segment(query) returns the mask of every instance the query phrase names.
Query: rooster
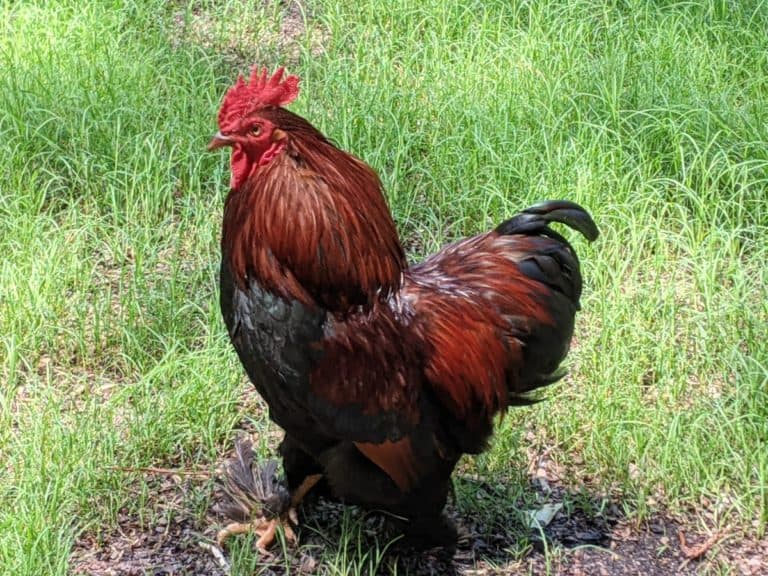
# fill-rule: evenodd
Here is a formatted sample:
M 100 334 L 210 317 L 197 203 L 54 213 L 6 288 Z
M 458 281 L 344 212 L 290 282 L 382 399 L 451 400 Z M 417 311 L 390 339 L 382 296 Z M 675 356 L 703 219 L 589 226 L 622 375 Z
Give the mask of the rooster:
M 559 367 L 568 352 L 582 288 L 579 260 L 570 244 L 548 225 L 564 223 L 594 241 L 599 232 L 586 210 L 566 200 L 536 204 L 485 233 L 452 243 L 419 264 L 409 266 L 375 172 L 359 159 L 337 147 L 306 120 L 283 107 L 297 98 L 299 78 L 254 67 L 247 82 L 241 75 L 225 95 L 218 116 L 218 130 L 208 148 L 231 147 L 231 181 L 223 217 L 220 304 L 230 339 L 250 379 L 269 407 L 269 416 L 285 433 L 280 448 L 291 508 L 318 482 L 340 500 L 390 512 L 404 519 L 403 532 L 416 547 L 452 546 L 458 532 L 442 512 L 451 487 L 451 473 L 462 454 L 477 454 L 487 448 L 495 416 L 510 407 L 532 404 L 529 393 L 563 377 Z M 232 524 L 219 537 L 256 529 L 260 548 L 271 544 L 277 524 L 286 524 L 289 513 L 266 514 L 252 525 Z

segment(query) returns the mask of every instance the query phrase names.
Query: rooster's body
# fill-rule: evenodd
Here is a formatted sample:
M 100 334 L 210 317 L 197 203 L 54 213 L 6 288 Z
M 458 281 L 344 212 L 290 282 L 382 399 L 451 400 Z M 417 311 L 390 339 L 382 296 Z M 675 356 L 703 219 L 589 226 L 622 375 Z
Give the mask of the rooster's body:
M 332 494 L 346 501 L 387 510 L 410 520 L 409 534 L 427 543 L 449 543 L 455 532 L 442 518 L 453 469 L 461 454 L 483 451 L 492 432 L 492 417 L 510 406 L 529 403 L 526 393 L 560 378 L 559 366 L 568 351 L 581 291 L 579 262 L 569 243 L 547 226 L 549 222 L 564 222 L 592 239 L 598 234 L 589 215 L 574 203 L 552 202 L 532 207 L 488 233 L 451 244 L 425 261 L 409 268 L 375 173 L 361 161 L 335 147 L 305 120 L 280 107 L 297 96 L 297 79 L 253 75 L 249 85 L 241 81 L 227 95 L 219 117 L 220 131 L 211 146 L 232 145 L 232 188 L 225 207 L 222 242 L 221 307 L 231 340 L 251 380 L 270 408 L 270 417 L 286 432 L 281 448 L 289 489 L 295 491 L 308 475 L 322 474 Z

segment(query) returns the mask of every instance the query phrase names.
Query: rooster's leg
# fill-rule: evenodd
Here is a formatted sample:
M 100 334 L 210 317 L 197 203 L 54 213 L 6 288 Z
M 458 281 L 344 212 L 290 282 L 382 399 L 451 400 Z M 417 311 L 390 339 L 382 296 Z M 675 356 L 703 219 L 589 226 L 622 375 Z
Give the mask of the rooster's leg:
M 295 510 L 312 487 L 316 485 L 322 477 L 319 473 L 307 477 L 291 496 L 290 507 L 286 513 L 276 518 L 268 519 L 260 516 L 250 523 L 233 523 L 228 525 L 217 534 L 217 541 L 220 547 L 230 536 L 252 532 L 260 535 L 255 546 L 264 553 L 274 543 L 278 526 L 282 526 L 285 540 L 292 544 L 296 542 L 296 536 L 291 526 L 292 522 L 297 524 L 297 515 Z
M 291 496 L 291 509 L 295 515 L 295 509 L 302 501 L 306 495 L 322 478 L 322 474 L 313 474 L 305 478 L 300 486 L 295 490 Z

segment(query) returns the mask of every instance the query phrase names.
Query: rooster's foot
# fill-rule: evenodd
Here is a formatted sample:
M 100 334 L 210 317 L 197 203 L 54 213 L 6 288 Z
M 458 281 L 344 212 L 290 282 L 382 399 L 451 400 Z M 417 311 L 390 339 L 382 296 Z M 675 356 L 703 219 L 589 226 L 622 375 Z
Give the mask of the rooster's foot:
M 305 478 L 301 485 L 295 490 L 290 499 L 290 507 L 287 512 L 278 517 L 268 518 L 261 516 L 249 523 L 241 523 L 237 522 L 229 524 L 217 534 L 217 542 L 221 548 L 225 541 L 231 536 L 253 532 L 259 536 L 256 546 L 262 553 L 266 553 L 268 548 L 274 544 L 276 538 L 278 526 L 282 526 L 285 543 L 294 544 L 298 541 L 292 526 L 298 525 L 298 517 L 296 509 L 306 495 L 321 479 L 323 475 L 315 474 Z
M 255 519 L 249 523 L 231 523 L 218 532 L 216 539 L 219 546 L 222 548 L 226 540 L 235 535 L 251 533 L 256 533 L 259 537 L 256 543 L 257 549 L 263 553 L 267 553 L 268 548 L 274 544 L 277 535 L 278 527 L 281 526 L 284 534 L 285 541 L 290 544 L 295 544 L 297 540 L 296 535 L 291 525 L 291 521 L 295 519 L 296 515 L 295 511 L 291 509 L 286 518 L 278 518 L 268 519 L 261 517 Z

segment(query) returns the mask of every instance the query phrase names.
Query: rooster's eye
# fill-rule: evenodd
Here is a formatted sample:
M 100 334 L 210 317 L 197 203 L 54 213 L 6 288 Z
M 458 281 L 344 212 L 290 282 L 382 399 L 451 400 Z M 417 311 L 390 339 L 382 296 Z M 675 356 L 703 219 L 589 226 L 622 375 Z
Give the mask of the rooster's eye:
M 253 126 L 250 130 L 252 135 L 257 136 L 261 135 L 262 130 L 262 126 L 257 124 Z

